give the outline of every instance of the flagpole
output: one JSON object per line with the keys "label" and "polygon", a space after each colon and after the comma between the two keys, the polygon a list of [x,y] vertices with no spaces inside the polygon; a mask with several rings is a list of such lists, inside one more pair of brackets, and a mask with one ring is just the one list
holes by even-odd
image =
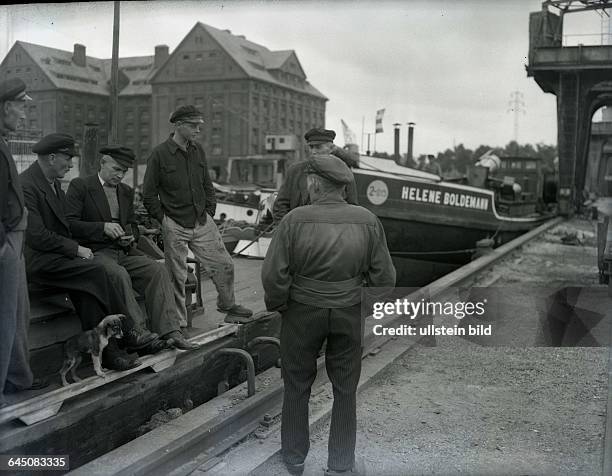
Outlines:
{"label": "flagpole", "polygon": [[363,151],[364,139],[364,130],[365,116],[362,116],[362,126],[361,143],[360,150]]}
{"label": "flagpole", "polygon": [[118,139],[118,65],[119,43],[120,4],[120,1],[114,1],[114,11],[113,34],[111,69],[110,96],[110,127],[108,139],[108,143],[117,143]]}

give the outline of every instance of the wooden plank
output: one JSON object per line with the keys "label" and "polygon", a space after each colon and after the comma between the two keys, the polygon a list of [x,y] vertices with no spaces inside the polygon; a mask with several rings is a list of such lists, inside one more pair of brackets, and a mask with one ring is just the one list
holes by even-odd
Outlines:
{"label": "wooden plank", "polygon": [[[186,351],[173,349],[149,356],[141,357],[142,365],[138,367],[124,371],[107,371],[105,377],[92,376],[81,381],[20,402],[0,409],[0,423],[20,418],[27,426],[53,415],[45,414],[45,409],[53,408],[58,405],[57,411],[65,400],[82,394],[134,373],[138,372],[146,368],[155,366],[162,367],[170,360],[174,361],[178,353]],[[236,333],[240,325],[225,325],[194,337],[189,341],[202,345]],[[36,420],[37,415],[40,419]]]}

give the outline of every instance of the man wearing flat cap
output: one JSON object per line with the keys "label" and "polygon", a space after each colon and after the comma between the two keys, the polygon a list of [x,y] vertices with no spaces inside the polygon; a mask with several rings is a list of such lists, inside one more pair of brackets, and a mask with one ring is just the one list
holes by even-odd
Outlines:
{"label": "man wearing flat cap", "polygon": [[135,154],[131,149],[120,145],[110,145],[100,149],[100,168],[97,174],[84,178],[76,178],[71,181],[66,195],[68,220],[73,238],[94,252],[94,261],[102,264],[125,302],[131,316],[142,328],[146,328],[146,318],[136,300],[133,289],[144,297],[146,309],[151,319],[151,330],[161,336],[163,340],[173,343],[178,348],[186,350],[199,347],[185,339],[180,330],[179,317],[174,306],[174,296],[171,280],[165,265],[152,259],[134,247],[139,235],[138,226],[134,212],[134,190],[122,181],[128,168],[134,166]]}
{"label": "man wearing flat cap", "polygon": [[169,118],[175,130],[166,141],[154,148],[148,162],[144,180],[143,202],[150,214],[161,223],[164,243],[165,261],[173,279],[176,306],[179,310],[182,324],[186,324],[187,313],[185,303],[185,283],[187,276],[187,257],[189,248],[211,278],[218,292],[217,307],[219,311],[226,314],[225,322],[242,322],[251,317],[252,311],[236,303],[234,291],[234,264],[225,247],[213,218],[216,206],[215,190],[209,175],[207,161],[202,147],[196,140],[203,122],[202,114],[195,106],[180,106]]}
{"label": "man wearing flat cap", "polygon": [[[125,314],[126,318],[123,323],[124,335],[122,342],[131,349],[146,352],[148,346],[157,340],[157,336],[138,325],[129,312],[102,264],[93,260],[94,255],[91,248],[79,245],[72,235],[66,213],[66,199],[59,182],[72,167],[72,158],[75,154],[75,140],[69,135],[55,133],[44,136],[31,150],[38,155],[37,161],[20,175],[29,216],[26,238],[26,263],[29,280],[39,285],[62,289],[68,293],[80,319],[84,330],[93,329],[107,314]],[[112,338],[103,355],[103,365],[109,369],[125,370],[141,364],[137,359],[120,350],[116,341]]]}
{"label": "man wearing flat cap", "polygon": [[308,162],[306,180],[311,204],[295,208],[281,220],[265,257],[261,274],[265,294],[264,299],[268,311],[281,311],[281,353],[284,388],[281,434],[283,460],[291,474],[301,474],[309,448],[308,404],[311,386],[317,373],[316,359],[323,344],[327,340],[325,355],[327,372],[333,387],[334,399],[329,437],[328,474],[362,474],[355,463],[356,417],[356,390],[360,375],[362,339],[361,289],[364,284],[371,287],[391,287],[395,285],[395,270],[388,250],[382,225],[374,214],[362,207],[346,203],[342,194],[344,187],[354,180],[352,172],[342,160],[330,155],[315,155]]}
{"label": "man wearing flat cap", "polygon": [[21,79],[11,79],[0,82],[0,407],[5,404],[4,393],[28,389],[45,387],[45,382],[33,379],[29,363],[28,342],[27,337],[29,318],[29,305],[23,249],[24,237],[27,221],[27,211],[15,163],[8,147],[7,139],[8,133],[16,131],[20,122],[25,119],[24,103],[31,98],[25,93],[26,86]]}
{"label": "man wearing flat cap", "polygon": [[[278,223],[291,209],[311,203],[306,184],[306,176],[307,160],[292,165],[288,168],[282,185],[279,190],[273,206],[273,214],[274,222]],[[338,147],[333,142],[336,135],[335,131],[321,128],[315,128],[308,131],[304,136],[310,151],[311,156],[322,156],[333,155],[341,159],[350,167],[358,167],[358,155],[352,153]],[[356,185],[354,179],[345,186],[345,197],[348,203],[358,204]]]}

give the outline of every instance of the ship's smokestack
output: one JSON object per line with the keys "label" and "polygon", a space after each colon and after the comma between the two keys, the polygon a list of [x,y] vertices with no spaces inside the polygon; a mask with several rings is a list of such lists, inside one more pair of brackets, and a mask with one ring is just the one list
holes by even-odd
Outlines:
{"label": "ship's smokestack", "polygon": [[394,129],[394,159],[396,163],[400,163],[401,158],[400,155],[399,149],[400,145],[400,125],[399,123],[395,123],[394,125],[393,123]]}
{"label": "ship's smokestack", "polygon": [[407,159],[405,164],[402,165],[412,164],[414,163],[413,158],[413,145],[414,131],[414,127],[415,123],[409,121],[408,126],[408,142]]}

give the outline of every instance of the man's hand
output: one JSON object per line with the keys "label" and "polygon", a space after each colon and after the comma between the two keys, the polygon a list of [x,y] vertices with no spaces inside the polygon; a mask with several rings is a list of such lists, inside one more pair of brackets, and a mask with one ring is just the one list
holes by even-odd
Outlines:
{"label": "man's hand", "polygon": [[133,235],[125,235],[119,238],[119,245],[124,248],[127,247],[131,246],[135,239]]}
{"label": "man's hand", "polygon": [[125,233],[121,225],[117,223],[104,223],[104,234],[110,238],[114,240],[124,235]]}
{"label": "man's hand", "polygon": [[81,246],[78,246],[77,255],[79,258],[90,260],[88,259],[93,259],[94,256],[92,250],[89,248]]}

